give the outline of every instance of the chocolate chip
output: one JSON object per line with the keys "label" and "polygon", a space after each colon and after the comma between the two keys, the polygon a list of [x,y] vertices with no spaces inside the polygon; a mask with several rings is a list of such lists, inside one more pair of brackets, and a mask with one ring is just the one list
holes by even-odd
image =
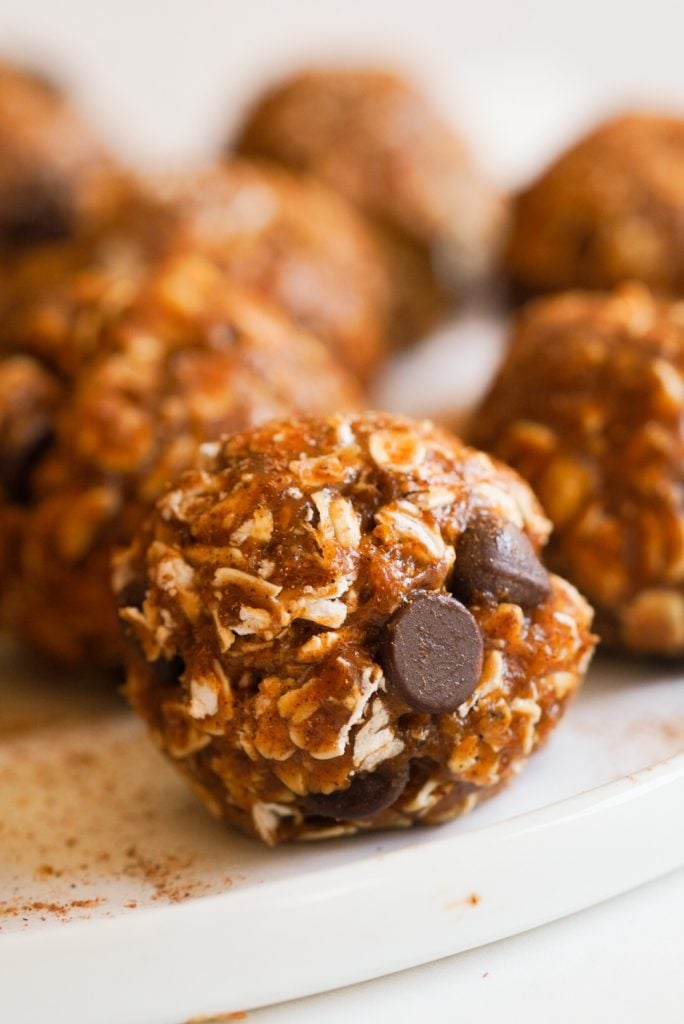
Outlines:
{"label": "chocolate chip", "polygon": [[409,766],[405,765],[394,772],[384,769],[378,769],[372,772],[362,772],[355,776],[348,788],[327,794],[309,794],[304,800],[306,811],[310,814],[341,820],[354,820],[373,816],[390,806],[401,794],[407,785],[409,777]]}
{"label": "chocolate chip", "polygon": [[482,669],[483,641],[477,622],[465,606],[449,594],[422,591],[414,594],[399,608],[387,625],[384,644],[384,659],[385,673],[392,688],[410,708],[420,712],[437,713],[454,711],[475,689]]}
{"label": "chocolate chip", "polygon": [[150,663],[150,668],[154,676],[157,683],[164,685],[169,685],[177,683],[185,670],[185,661],[177,655],[170,659],[160,658],[155,661]]}
{"label": "chocolate chip", "polygon": [[51,429],[47,426],[31,437],[26,437],[21,445],[4,446],[0,448],[0,485],[11,503],[26,505],[32,500],[32,474],[54,441],[54,435]]}
{"label": "chocolate chip", "polygon": [[140,577],[133,577],[120,589],[117,595],[117,603],[120,608],[132,607],[141,610],[145,599],[147,590],[145,580]]}
{"label": "chocolate chip", "polygon": [[540,562],[528,537],[515,525],[508,523],[498,523],[492,518],[479,516],[469,525],[458,541],[452,585],[455,594],[470,602],[476,595],[490,596],[499,601],[511,602],[525,608],[535,607],[547,600],[551,592],[548,574]]}
{"label": "chocolate chip", "polygon": [[37,174],[16,184],[11,192],[11,198],[3,207],[0,217],[0,238],[5,245],[14,248],[46,242],[55,241],[70,235],[74,228],[73,199],[64,183],[56,178]]}

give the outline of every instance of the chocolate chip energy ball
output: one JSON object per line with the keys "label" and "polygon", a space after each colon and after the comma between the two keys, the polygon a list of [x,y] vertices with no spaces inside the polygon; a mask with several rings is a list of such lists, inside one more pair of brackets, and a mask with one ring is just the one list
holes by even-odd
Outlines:
{"label": "chocolate chip energy ball", "polygon": [[509,275],[518,292],[525,295],[572,287],[607,288],[629,279],[638,279],[655,289],[681,295],[684,288],[684,121],[672,116],[637,114],[605,122],[557,159],[529,188],[519,195],[514,205],[512,227],[506,258]]}
{"label": "chocolate chip energy ball", "polygon": [[90,222],[87,228],[73,237],[30,247],[16,253],[0,275],[0,356],[27,353],[62,377],[72,378],[100,347],[109,322],[115,320],[133,302],[146,281],[171,253],[168,237],[168,217],[141,192],[133,190],[121,195],[106,217]]}
{"label": "chocolate chip energy ball", "polygon": [[119,187],[117,174],[99,142],[58,86],[41,74],[6,62],[0,62],[0,258],[26,245],[55,240],[72,234],[79,224],[108,203]]}
{"label": "chocolate chip energy ball", "polygon": [[443,317],[458,287],[481,277],[489,268],[502,220],[498,199],[474,166],[465,146],[414,85],[389,71],[374,69],[330,69],[305,71],[273,86],[253,107],[235,144],[239,151],[279,161],[296,170],[314,173],[353,202],[371,218],[382,241],[395,283],[394,334],[400,341],[418,336]]}
{"label": "chocolate chip energy ball", "polygon": [[153,192],[170,219],[169,231],[177,244],[212,254],[231,279],[278,305],[299,324],[329,344],[340,360],[361,378],[370,378],[385,355],[390,286],[384,259],[365,220],[338,195],[312,179],[294,175],[283,168],[255,161],[233,160],[222,165],[183,175],[170,175],[157,181]]}
{"label": "chocolate chip energy ball", "polygon": [[268,843],[335,836],[366,829],[440,823],[465,812],[510,780],[557,723],[580,682],[593,648],[590,607],[567,582],[546,573],[537,556],[550,528],[527,486],[511,471],[430,424],[370,413],[275,422],[204,448],[204,463],[167,492],[118,564],[115,577],[123,622],[131,642],[126,693],[164,750],[188,778],[211,811]]}
{"label": "chocolate chip energy ball", "polygon": [[470,434],[474,441],[509,462],[532,484],[555,526],[547,552],[548,563],[579,586],[597,608],[599,633],[611,643],[639,652],[681,656],[684,652],[684,511],[681,500],[684,463],[684,304],[659,301],[641,286],[626,286],[610,294],[572,293],[531,304],[520,318],[508,355],[489,394],[475,415]]}
{"label": "chocolate chip energy ball", "polygon": [[356,387],[322,344],[227,282],[224,274],[198,254],[170,258],[139,276],[139,264],[116,261],[91,265],[45,296],[41,315],[24,322],[23,345],[7,343],[0,355],[0,485],[0,612],[3,624],[38,649],[64,662],[116,662],[120,657],[120,635],[109,583],[111,553],[116,544],[127,543],[147,508],[177,474],[192,464],[199,443],[294,410],[347,409],[362,401]]}
{"label": "chocolate chip energy ball", "polygon": [[295,176],[280,168],[243,160],[217,167],[130,183],[104,215],[93,221],[74,238],[49,245],[34,246],[15,258],[0,279],[0,340],[28,339],[30,346],[47,345],[60,360],[77,358],[77,349],[94,336],[92,329],[75,330],[73,325],[93,319],[103,320],[126,301],[152,269],[167,258],[197,253],[220,268],[227,279],[282,310],[295,323],[319,337],[359,378],[371,378],[386,353],[389,286],[385,263],[363,219],[338,196],[316,182]]}

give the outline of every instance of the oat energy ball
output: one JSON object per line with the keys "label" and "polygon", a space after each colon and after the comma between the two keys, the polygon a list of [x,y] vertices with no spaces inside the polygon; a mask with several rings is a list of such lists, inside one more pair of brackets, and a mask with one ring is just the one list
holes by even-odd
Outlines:
{"label": "oat energy ball", "polygon": [[609,288],[626,280],[637,279],[656,289],[681,295],[684,288],[684,119],[659,115],[635,114],[605,122],[561,156],[515,202],[506,259],[508,273],[518,293],[526,295],[567,288]]}
{"label": "oat energy ball", "polygon": [[113,166],[96,138],[59,87],[43,75],[0,60],[0,256],[4,256],[25,245],[54,240],[72,234],[79,221],[86,219],[107,200],[109,190],[116,190]]}
{"label": "oat energy ball", "polygon": [[134,708],[147,720],[156,739],[215,814],[270,843],[293,838],[312,839],[417,822],[437,824],[465,812],[506,783],[552,730],[580,682],[593,648],[590,607],[567,582],[546,572],[537,557],[550,529],[528,487],[511,471],[430,424],[372,413],[281,421],[205,447],[205,462],[164,496],[117,566],[116,579],[122,620],[131,641],[126,692]]}
{"label": "oat energy ball", "polygon": [[355,384],[320,342],[231,285],[212,262],[194,254],[170,258],[140,273],[140,264],[127,260],[125,248],[117,258],[84,267],[57,287],[57,274],[32,316],[15,317],[16,334],[3,339],[0,355],[0,617],[4,625],[36,648],[63,662],[103,663],[120,661],[120,633],[109,581],[112,549],[128,542],[142,516],[176,474],[191,466],[199,443],[291,411],[347,409],[362,401]]}
{"label": "oat energy ball", "polygon": [[474,165],[465,146],[414,85],[385,69],[335,69],[303,71],[277,84],[258,101],[249,114],[235,145],[240,152],[276,160],[299,171],[311,172],[342,193],[370,217],[380,235],[395,277],[395,335],[406,340],[423,332],[442,317],[455,289],[481,277],[489,268],[502,217],[499,201]]}
{"label": "oat energy ball", "polygon": [[179,244],[212,254],[231,279],[270,299],[303,327],[325,341],[345,365],[362,378],[369,379],[385,354],[389,300],[389,281],[383,255],[363,218],[336,193],[310,178],[298,176],[273,164],[236,159],[219,166],[185,174],[168,175],[152,182],[154,198],[161,202],[171,222],[168,229]]}
{"label": "oat energy ball", "polygon": [[0,273],[0,357],[25,352],[66,378],[73,377],[101,346],[109,323],[115,321],[135,300],[147,280],[171,253],[168,237],[168,216],[141,192],[134,189],[121,194],[106,216],[89,222],[88,227],[77,235],[17,251]]}
{"label": "oat energy ball", "polygon": [[684,652],[684,508],[681,500],[684,471],[684,304],[659,301],[641,286],[631,285],[609,294],[571,293],[531,304],[521,316],[508,356],[471,426],[472,440],[512,464],[533,486],[555,526],[547,552],[548,563],[579,586],[597,608],[599,633],[610,643],[640,652],[681,656]]}

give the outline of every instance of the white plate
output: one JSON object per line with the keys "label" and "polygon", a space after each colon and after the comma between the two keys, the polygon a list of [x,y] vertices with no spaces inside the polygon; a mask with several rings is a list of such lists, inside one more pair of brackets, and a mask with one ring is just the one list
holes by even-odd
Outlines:
{"label": "white plate", "polygon": [[13,1024],[178,1024],[196,1015],[258,1006],[374,977],[513,934],[603,900],[684,863],[684,679],[668,667],[601,660],[559,732],[510,789],[463,820],[444,827],[268,850],[209,819],[146,739],[141,729],[101,682],[50,680],[37,666],[5,649],[0,667],[0,714],[4,735],[0,748],[0,895],[0,988],[3,1005],[13,1007]]}
{"label": "white plate", "polygon": [[[510,789],[462,820],[444,827],[268,850],[211,820],[155,750],[109,686],[103,680],[60,678],[8,648],[0,650],[0,993],[16,1024],[174,1024],[199,1015],[255,1007],[371,978],[510,935],[603,900],[684,863],[684,677],[663,666],[602,661],[558,734]],[[492,316],[471,314],[395,361],[377,394],[377,404],[418,415],[443,410],[453,414],[483,388],[501,345],[502,325]]]}

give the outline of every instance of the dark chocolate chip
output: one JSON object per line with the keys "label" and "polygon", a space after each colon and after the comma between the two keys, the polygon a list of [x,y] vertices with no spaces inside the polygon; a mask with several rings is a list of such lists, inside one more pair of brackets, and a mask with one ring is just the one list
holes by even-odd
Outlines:
{"label": "dark chocolate chip", "polygon": [[171,685],[177,683],[185,670],[185,661],[177,655],[170,659],[160,658],[155,661],[150,663],[150,668],[154,676],[157,683],[164,685]]}
{"label": "dark chocolate chip", "polygon": [[454,711],[473,692],[481,675],[483,656],[483,641],[477,622],[465,606],[448,594],[422,591],[414,594],[396,611],[386,628],[384,644],[384,662],[385,672],[393,691],[398,694],[409,707],[419,712],[438,713]]}
{"label": "dark chocolate chip", "polygon": [[551,592],[548,574],[540,562],[528,537],[512,523],[499,523],[489,517],[479,516],[469,525],[458,541],[452,584],[453,593],[469,602],[477,595],[491,596],[498,601],[506,601],[528,608],[535,607],[547,600]]}
{"label": "dark chocolate chip", "polygon": [[32,500],[32,475],[37,466],[54,441],[54,434],[48,426],[45,429],[25,440],[21,446],[14,445],[8,450],[0,449],[0,485],[11,503],[26,505]]}
{"label": "dark chocolate chip", "polygon": [[310,814],[341,820],[354,820],[370,817],[384,810],[396,801],[407,785],[409,777],[409,766],[405,765],[393,772],[385,768],[370,772],[362,772],[354,777],[348,788],[327,794],[310,794],[304,798],[305,810]]}
{"label": "dark chocolate chip", "polygon": [[146,596],[146,584],[144,579],[140,577],[134,577],[127,582],[117,594],[117,603],[120,608],[132,607],[141,610]]}
{"label": "dark chocolate chip", "polygon": [[47,175],[36,175],[16,184],[11,192],[11,199],[4,205],[0,219],[0,238],[5,245],[14,248],[46,242],[55,241],[68,236],[73,232],[75,220],[72,197],[64,182]]}

